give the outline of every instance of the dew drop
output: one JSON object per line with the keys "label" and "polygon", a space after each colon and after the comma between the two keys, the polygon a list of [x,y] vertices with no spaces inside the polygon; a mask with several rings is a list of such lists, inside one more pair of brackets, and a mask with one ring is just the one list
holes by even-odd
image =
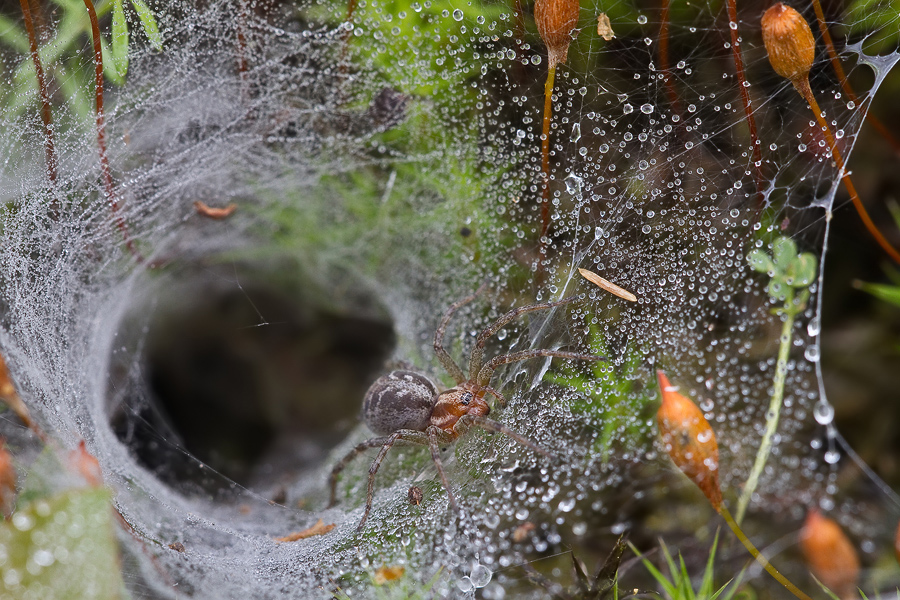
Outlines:
{"label": "dew drop", "polygon": [[769,147],[770,151],[776,151],[778,148],[777,144],[775,143],[771,143]]}
{"label": "dew drop", "polygon": [[836,451],[827,451],[823,457],[826,463],[831,464],[836,464],[840,458],[840,454]]}
{"label": "dew drop", "polygon": [[819,335],[820,331],[820,322],[817,316],[809,321],[807,328],[807,332],[811,337],[815,337]]}
{"label": "dew drop", "polygon": [[574,497],[564,499],[559,503],[558,507],[561,512],[570,512],[575,506],[576,502]]}
{"label": "dew drop", "polygon": [[452,14],[454,20],[458,21],[462,21],[464,16],[462,11],[459,9],[455,9]]}
{"label": "dew drop", "polygon": [[580,196],[582,189],[582,184],[583,182],[581,178],[573,174],[566,177],[564,181],[567,191],[570,195],[575,196]]}
{"label": "dew drop", "polygon": [[820,357],[820,353],[818,345],[813,344],[807,347],[804,353],[806,359],[811,362],[817,362]]}
{"label": "dew drop", "polygon": [[20,531],[24,532],[30,530],[34,525],[34,519],[30,515],[20,512],[13,515],[12,519],[12,523],[14,527]]}
{"label": "dew drop", "polygon": [[641,15],[637,17],[637,23],[642,25],[647,23],[648,21],[647,17],[645,15]]}
{"label": "dew drop", "polygon": [[649,104],[644,104],[640,107],[641,113],[650,115],[649,114],[653,113],[654,109],[654,105],[647,103]]}
{"label": "dew drop", "polygon": [[649,167],[649,163],[645,160],[641,160],[638,164],[639,169],[641,170],[645,170]]}
{"label": "dew drop", "polygon": [[632,113],[634,109],[632,105],[628,103],[627,103],[623,105],[623,113],[626,114],[630,114]]}
{"label": "dew drop", "polygon": [[475,588],[469,576],[465,576],[457,581],[456,585],[459,590],[465,593],[472,592]]}
{"label": "dew drop", "polygon": [[493,572],[485,566],[481,564],[476,564],[473,568],[469,576],[470,581],[475,588],[482,588],[488,585],[492,578]]}
{"label": "dew drop", "polygon": [[573,124],[570,141],[574,142],[578,142],[582,136],[581,131],[581,127],[579,121]]}
{"label": "dew drop", "polygon": [[737,30],[738,29],[738,25],[737,22],[731,21],[729,23],[729,28],[733,30]]}
{"label": "dew drop", "polygon": [[834,409],[829,403],[821,402],[816,404],[813,411],[815,420],[822,425],[827,425],[832,422],[834,415]]}

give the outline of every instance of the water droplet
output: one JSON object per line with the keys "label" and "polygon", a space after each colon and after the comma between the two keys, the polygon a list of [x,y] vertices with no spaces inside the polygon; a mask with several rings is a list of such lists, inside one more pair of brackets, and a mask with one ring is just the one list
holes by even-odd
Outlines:
{"label": "water droplet", "polygon": [[459,580],[458,580],[456,584],[459,590],[465,593],[469,592],[474,590],[475,588],[469,576],[465,576]]}
{"label": "water droplet", "polygon": [[730,29],[735,30],[737,30],[738,26],[737,22],[731,21],[730,20],[729,25]]}
{"label": "water droplet", "polygon": [[573,174],[566,177],[564,181],[567,191],[570,195],[575,196],[580,196],[582,189],[583,179]]}
{"label": "water droplet", "polygon": [[778,147],[776,143],[771,143],[769,147],[769,148],[771,151],[775,151],[779,148]]}
{"label": "water droplet", "polygon": [[807,347],[804,353],[806,359],[811,362],[817,362],[820,357],[820,353],[818,345],[813,344]]}
{"label": "water droplet", "polygon": [[462,21],[464,16],[462,11],[459,9],[454,9],[452,15],[455,21]]}
{"label": "water droplet", "polygon": [[472,584],[476,588],[483,588],[491,581],[493,573],[490,569],[485,566],[477,563],[472,569],[469,578]]}
{"label": "water droplet", "polygon": [[637,23],[642,25],[648,23],[648,19],[645,15],[641,15],[637,17]]}
{"label": "water droplet", "polygon": [[853,110],[856,106],[855,102],[851,101],[847,103],[847,108],[851,110]]}
{"label": "water droplet", "polygon": [[836,464],[840,458],[840,454],[836,451],[827,451],[823,457],[826,463],[831,464]]}
{"label": "water droplet", "polygon": [[642,228],[642,232],[645,234],[647,234],[651,233],[651,226],[647,224],[645,224]]}
{"label": "water droplet", "polygon": [[641,170],[645,170],[649,167],[649,163],[645,160],[641,160],[638,164],[639,169]]}
{"label": "water droplet", "polygon": [[575,499],[576,498],[573,497],[564,499],[559,503],[558,507],[561,512],[570,512],[574,507],[576,503]]}
{"label": "water droplet", "polygon": [[12,523],[14,527],[20,531],[24,532],[30,530],[34,525],[34,519],[30,515],[20,512],[13,515],[12,519]]}
{"label": "water droplet", "polygon": [[825,402],[820,402],[815,405],[814,410],[814,417],[817,422],[822,425],[827,425],[832,422],[834,415],[834,408],[829,404]]}
{"label": "water droplet", "polygon": [[818,317],[814,317],[814,318],[810,320],[807,326],[807,332],[811,337],[815,337],[819,335],[820,331],[820,323]]}
{"label": "water droplet", "polygon": [[32,559],[36,564],[42,567],[48,567],[54,563],[55,559],[52,553],[44,549],[40,549],[35,552]]}
{"label": "water droplet", "polygon": [[644,104],[640,107],[640,111],[644,114],[649,114],[653,113],[654,109],[654,105],[647,103],[649,104]]}
{"label": "water droplet", "polygon": [[798,145],[798,151],[801,152],[805,152],[807,149],[807,145],[802,143]]}
{"label": "water droplet", "polygon": [[632,113],[634,109],[632,105],[628,103],[627,103],[623,105],[623,110],[624,114],[630,114]]}
{"label": "water droplet", "polygon": [[580,124],[581,123],[577,122],[573,124],[571,136],[570,137],[570,141],[574,142],[578,142],[582,136]]}

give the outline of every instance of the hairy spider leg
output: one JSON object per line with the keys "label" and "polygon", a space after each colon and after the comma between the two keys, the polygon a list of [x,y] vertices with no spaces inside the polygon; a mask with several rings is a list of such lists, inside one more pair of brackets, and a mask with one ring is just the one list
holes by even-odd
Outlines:
{"label": "hairy spider leg", "polygon": [[467,380],[462,370],[443,347],[443,339],[449,322],[453,315],[458,309],[474,300],[483,290],[486,284],[482,284],[473,294],[462,299],[454,303],[448,308],[435,332],[433,347],[435,354],[442,365],[449,375],[454,378],[457,384],[462,383]]}
{"label": "hairy spider leg", "polygon": [[478,336],[469,361],[469,380],[475,381],[482,367],[482,363],[486,341],[504,326],[519,316],[525,313],[552,308],[569,303],[578,299],[576,295],[553,302],[527,305],[512,310],[502,316],[489,326],[482,331]]}
{"label": "hairy spider leg", "polygon": [[548,458],[555,458],[552,454],[539,446],[532,441],[499,422],[486,417],[472,417],[470,420],[472,425],[489,431],[506,435],[521,444]]}
{"label": "hairy spider leg", "polygon": [[526,360],[541,357],[551,357],[564,358],[574,360],[596,361],[607,360],[607,357],[562,351],[558,351],[546,349],[537,349],[533,350],[525,350],[494,357],[483,366],[478,374],[476,383],[481,386],[487,385],[490,381],[496,368],[504,364]]}
{"label": "hairy spider leg", "polygon": [[428,427],[427,432],[430,449],[433,461],[437,470],[443,486],[447,492],[450,505],[457,513],[459,510],[458,505],[452,491],[440,457],[440,449],[439,442],[443,440],[445,444],[453,441],[449,434],[434,425]]}
{"label": "hairy spider leg", "polygon": [[388,452],[395,443],[399,441],[406,442],[411,445],[430,445],[430,440],[423,432],[412,430],[401,430],[381,439],[385,440],[378,454],[371,464],[369,469],[366,502],[363,515],[356,531],[361,531],[367,519],[372,507],[374,498],[374,492],[375,476]]}
{"label": "hairy spider leg", "polygon": [[490,394],[496,398],[499,402],[501,406],[506,406],[507,400],[503,395],[493,388],[485,385],[486,386],[481,386],[486,393]]}
{"label": "hairy spider leg", "polygon": [[[372,438],[359,444],[342,458],[335,466],[332,470],[329,480],[330,492],[330,499],[327,508],[333,507],[336,503],[336,489],[338,476],[351,461],[366,450],[375,447],[383,447],[390,437],[386,436],[384,437]],[[404,445],[418,445],[411,442]]]}

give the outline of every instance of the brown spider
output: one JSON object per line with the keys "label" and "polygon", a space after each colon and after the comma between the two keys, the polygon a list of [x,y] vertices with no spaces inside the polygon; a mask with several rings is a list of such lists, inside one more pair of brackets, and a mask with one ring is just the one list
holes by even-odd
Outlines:
{"label": "brown spider", "polygon": [[375,474],[393,444],[429,446],[436,469],[454,510],[459,510],[439,456],[440,446],[454,442],[473,425],[492,432],[502,433],[541,454],[550,457],[548,453],[533,442],[496,421],[487,418],[490,408],[483,396],[490,394],[503,404],[507,401],[499,392],[488,385],[496,368],[504,364],[540,357],[557,357],[578,360],[605,360],[605,357],[545,349],[525,350],[497,356],[483,364],[484,349],[487,339],[515,318],[525,313],[564,305],[578,298],[570,297],[554,302],[526,305],[506,313],[479,334],[469,360],[468,378],[443,347],[443,338],[450,319],[459,308],[473,300],[481,290],[449,306],[434,334],[434,351],[445,370],[457,381],[457,386],[439,394],[434,383],[423,374],[406,370],[394,370],[375,381],[364,396],[363,417],[369,428],[380,436],[360,443],[335,465],[330,476],[330,507],[336,503],[336,489],[338,474],[358,455],[369,448],[382,447],[369,468],[366,504],[358,530],[363,528],[373,504]]}

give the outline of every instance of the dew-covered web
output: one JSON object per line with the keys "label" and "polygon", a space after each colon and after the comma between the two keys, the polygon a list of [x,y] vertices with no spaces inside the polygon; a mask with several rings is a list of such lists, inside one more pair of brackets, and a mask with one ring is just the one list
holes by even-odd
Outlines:
{"label": "dew-covered web", "polygon": [[[366,598],[371,575],[381,565],[400,564],[422,585],[442,569],[434,587],[439,597],[539,593],[516,566],[567,541],[629,527],[667,489],[700,503],[656,442],[657,368],[700,406],[714,427],[722,455],[720,479],[728,503],[736,502],[756,458],[775,381],[784,316],[767,274],[753,269],[747,256],[783,247],[785,237],[817,259],[816,276],[790,331],[780,423],[749,514],[801,516],[808,506],[828,506],[838,494],[830,410],[820,384],[817,316],[830,215],[856,219],[840,194],[840,168],[805,99],[770,67],[760,34],[761,3],[739,3],[735,22],[726,3],[582,2],[576,37],[555,76],[550,131],[549,220],[542,221],[541,133],[547,58],[527,4],[449,2],[214,2],[154,4],[164,48],[152,50],[132,9],[125,10],[131,32],[130,65],[120,86],[107,79],[105,117],[111,185],[102,177],[95,119],[90,37],[43,57],[51,94],[57,177],[48,177],[46,140],[27,39],[4,45],[2,215],[3,324],[0,343],[22,396],[40,425],[66,449],[85,439],[115,494],[115,506],[135,535],[123,534],[126,578],[134,597],[258,598],[330,596],[338,586]],[[453,318],[445,345],[462,365],[478,330],[512,307],[582,293],[583,301],[515,321],[492,339],[487,356],[535,347],[607,355],[606,364],[544,359],[501,368],[492,384],[511,401],[492,416],[559,455],[548,461],[503,436],[476,431],[442,453],[462,514],[453,514],[426,449],[394,448],[380,470],[374,508],[362,533],[357,533],[373,451],[358,459],[339,480],[337,506],[326,510],[328,473],[337,459],[372,434],[355,421],[359,396],[325,434],[306,441],[289,435],[237,478],[196,454],[159,409],[149,361],[163,317],[188,310],[234,310],[229,328],[278,338],[288,322],[262,290],[274,289],[324,313],[391,324],[379,337],[396,337],[392,358],[449,385],[430,347],[442,311],[486,282],[486,290]],[[886,4],[825,15],[847,80],[836,75],[811,5],[796,6],[811,25],[818,45],[809,81],[845,163],[874,93],[895,63],[897,17]],[[43,40],[86,17],[73,0],[43,12]],[[582,280],[577,268],[589,269],[638,296],[632,304]],[[277,544],[273,539],[311,526],[320,518],[336,529],[301,541]],[[223,221],[198,215],[194,202],[238,209]],[[596,32],[599,15],[606,14],[616,37],[606,40]],[[878,525],[847,517],[857,530],[873,537]],[[421,506],[406,500],[411,484],[424,490]],[[3,8],[11,27],[24,27],[22,14]],[[100,3],[101,29],[108,35],[110,5]],[[304,373],[302,352],[281,370]],[[209,406],[207,429],[216,429],[219,408]],[[248,355],[260,349],[238,335]],[[735,66],[734,31],[743,67]]]}

